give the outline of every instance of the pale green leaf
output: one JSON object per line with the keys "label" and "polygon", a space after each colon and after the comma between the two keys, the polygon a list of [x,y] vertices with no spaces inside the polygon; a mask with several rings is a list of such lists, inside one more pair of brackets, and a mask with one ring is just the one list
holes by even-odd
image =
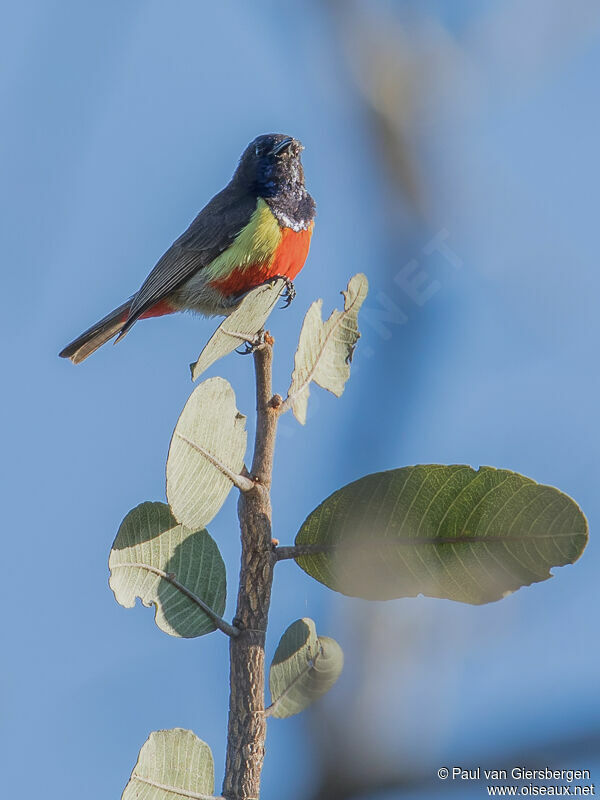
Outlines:
{"label": "pale green leaf", "polygon": [[128,783],[122,795],[122,800],[209,800],[214,794],[214,772],[213,757],[209,746],[195,735],[192,731],[176,728],[169,730],[163,730],[152,732],[140,751],[139,756]]}
{"label": "pale green leaf", "polygon": [[322,300],[315,301],[310,307],[304,320],[295,357],[295,365],[286,403],[292,406],[293,413],[301,424],[305,424],[311,380],[339,397],[342,393],[350,374],[350,364],[356,343],[360,336],[357,324],[358,313],[368,291],[368,282],[365,274],[359,273],[350,280],[344,295],[344,311],[334,310],[326,322],[322,322]]}
{"label": "pale green leaf", "polygon": [[192,379],[196,380],[201,374],[219,359],[227,355],[247,341],[252,341],[255,335],[260,332],[286,286],[285,280],[279,279],[270,283],[264,284],[247,293],[237,308],[227,317],[223,321],[209,340],[202,351],[196,363],[191,365]]}
{"label": "pale green leaf", "polygon": [[271,665],[269,679],[272,704],[267,710],[267,715],[283,718],[299,713],[324,694],[334,685],[343,668],[343,653],[338,643],[329,637],[317,637],[314,620],[303,618],[290,625],[280,640]]}
{"label": "pale green leaf", "polygon": [[247,440],[245,425],[246,418],[237,410],[234,392],[227,380],[216,377],[208,380],[199,385],[190,396],[178,420],[171,442],[166,466],[167,500],[177,520],[188,528],[197,529],[205,527],[219,511],[243,466]]}
{"label": "pale green leaf", "polygon": [[147,607],[156,606],[155,621],[160,629],[173,636],[187,638],[195,637],[215,631],[215,623],[202,607],[202,603],[219,617],[223,614],[226,600],[226,577],[225,566],[216,544],[206,530],[192,531],[177,523],[168,506],[162,503],[146,502],[133,509],[122,522],[110,553],[109,566],[111,573],[109,583],[117,601],[124,607],[133,607],[138,596]]}
{"label": "pale green leaf", "polygon": [[498,600],[519,588],[551,577],[550,568],[574,562],[583,552],[588,538],[586,518],[573,500],[553,487],[540,485],[517,473],[485,467],[475,470],[468,466],[420,465],[369,475],[336,491],[308,516],[295,539],[305,551],[296,561],[312,577],[331,588],[348,595],[381,600],[420,594],[476,604]]}

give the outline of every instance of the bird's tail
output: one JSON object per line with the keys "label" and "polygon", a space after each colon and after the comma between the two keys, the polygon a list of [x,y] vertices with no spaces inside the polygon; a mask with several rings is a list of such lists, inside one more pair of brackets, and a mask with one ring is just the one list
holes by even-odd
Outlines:
{"label": "bird's tail", "polygon": [[131,300],[129,300],[111,312],[69,344],[59,353],[59,357],[68,358],[75,364],[80,363],[104,344],[120,332],[128,316]]}

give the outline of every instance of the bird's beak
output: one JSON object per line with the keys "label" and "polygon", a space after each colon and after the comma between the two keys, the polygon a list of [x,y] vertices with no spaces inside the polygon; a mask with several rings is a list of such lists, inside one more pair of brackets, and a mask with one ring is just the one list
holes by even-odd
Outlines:
{"label": "bird's beak", "polygon": [[286,137],[280,142],[274,146],[272,151],[274,155],[278,155],[288,148],[292,144],[294,140],[292,137]]}

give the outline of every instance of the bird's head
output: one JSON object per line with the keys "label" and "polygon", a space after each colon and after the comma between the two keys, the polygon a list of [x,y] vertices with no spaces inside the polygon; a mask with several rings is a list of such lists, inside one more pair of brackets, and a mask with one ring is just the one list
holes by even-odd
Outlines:
{"label": "bird's head", "polygon": [[235,175],[251,186],[258,196],[265,197],[273,197],[283,191],[297,189],[304,186],[304,173],[301,161],[301,153],[304,148],[300,142],[292,137],[281,134],[267,134],[259,136],[250,143],[242,155]]}

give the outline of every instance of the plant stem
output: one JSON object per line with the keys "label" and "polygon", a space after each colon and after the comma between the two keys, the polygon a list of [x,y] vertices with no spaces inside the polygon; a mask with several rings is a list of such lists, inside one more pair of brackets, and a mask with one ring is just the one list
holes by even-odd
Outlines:
{"label": "plant stem", "polygon": [[335,545],[318,545],[309,544],[305,545],[281,546],[276,547],[274,552],[276,561],[296,558],[303,555],[311,555],[329,552],[335,549]]}
{"label": "plant stem", "polygon": [[264,711],[265,656],[264,648],[275,559],[271,542],[271,516],[270,491],[274,448],[280,398],[272,396],[272,347],[268,340],[254,351],[257,398],[257,420],[255,445],[251,476],[255,484],[252,490],[240,494],[238,506],[242,545],[241,566],[236,615],[234,623],[241,633],[230,641],[230,696],[226,766],[222,795],[228,800],[258,800],[260,787],[260,777],[265,753],[266,721]]}

